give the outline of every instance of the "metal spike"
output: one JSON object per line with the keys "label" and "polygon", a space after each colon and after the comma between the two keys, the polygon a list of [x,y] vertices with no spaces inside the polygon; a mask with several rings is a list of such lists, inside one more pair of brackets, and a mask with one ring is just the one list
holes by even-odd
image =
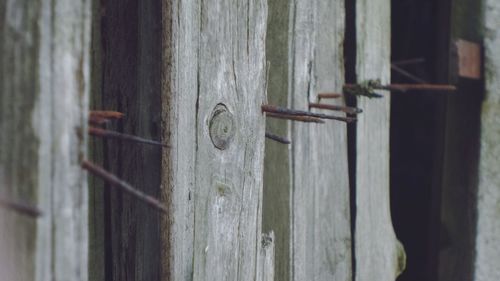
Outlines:
{"label": "metal spike", "polygon": [[90,135],[107,138],[113,138],[122,140],[142,143],[152,145],[167,147],[169,147],[169,146],[160,142],[155,141],[146,139],[136,136],[121,133],[109,130],[93,127],[89,127],[88,131]]}
{"label": "metal spike", "polygon": [[341,117],[323,114],[319,113],[315,113],[306,111],[296,110],[270,105],[262,105],[261,108],[263,112],[269,113],[273,113],[286,115],[303,116],[307,116],[319,118],[324,119],[328,119],[340,121],[349,123],[357,120],[356,118],[346,117]]}
{"label": "metal spike", "polygon": [[282,144],[290,144],[291,142],[291,141],[287,139],[287,138],[272,134],[273,133],[266,132],[265,135],[265,137],[272,140]]}
{"label": "metal spike", "polygon": [[168,208],[164,206],[161,202],[154,198],[136,189],[126,182],[124,181],[100,167],[84,159],[81,164],[83,168],[91,173],[96,176],[111,184],[111,185],[119,188],[123,191],[153,207],[165,213],[168,213]]}

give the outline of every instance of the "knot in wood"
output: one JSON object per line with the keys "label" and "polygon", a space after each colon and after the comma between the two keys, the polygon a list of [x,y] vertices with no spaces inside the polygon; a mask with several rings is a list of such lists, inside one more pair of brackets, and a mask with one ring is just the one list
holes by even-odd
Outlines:
{"label": "knot in wood", "polygon": [[224,104],[218,104],[214,109],[209,124],[209,131],[212,142],[217,149],[224,150],[228,148],[234,136],[236,130],[233,116]]}

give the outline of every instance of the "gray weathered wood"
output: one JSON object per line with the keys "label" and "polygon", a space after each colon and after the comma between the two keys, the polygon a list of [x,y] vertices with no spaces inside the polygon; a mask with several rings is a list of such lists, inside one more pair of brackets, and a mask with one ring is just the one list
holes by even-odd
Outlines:
{"label": "gray weathered wood", "polygon": [[[264,232],[273,231],[276,238],[274,242],[275,262],[275,280],[289,281],[291,272],[291,221],[292,209],[290,204],[292,189],[291,161],[292,157],[290,147],[270,140],[266,140],[265,147],[264,178],[263,211],[262,223]],[[269,2],[268,23],[266,42],[266,58],[269,63],[269,68],[267,89],[268,93],[268,104],[287,106],[289,102],[289,73],[290,25],[290,0],[274,0]],[[282,136],[290,137],[290,122],[266,117],[266,131]]]}
{"label": "gray weathered wood", "polygon": [[257,268],[256,281],[274,281],[275,271],[274,272],[275,262],[275,250],[274,242],[275,238],[273,232],[267,234],[263,234],[259,251],[259,258]]}
{"label": "gray weathered wood", "polygon": [[86,156],[86,124],[89,84],[90,1],[9,1],[0,2],[0,132],[0,192],[14,200],[23,200],[39,207],[44,213],[43,217],[36,219],[29,218],[1,209],[1,240],[6,239],[0,252],[9,258],[0,257],[0,267],[9,271],[1,270],[3,280],[87,280],[87,191],[86,175],[80,167],[80,160]]}
{"label": "gray weathered wood", "polygon": [[[262,175],[264,140],[264,119],[260,107],[265,99],[265,39],[267,10],[266,1],[167,1],[163,8],[165,34],[163,40],[165,54],[163,83],[164,128],[163,137],[173,147],[163,155],[163,199],[171,208],[170,216],[163,219],[163,233],[165,242],[163,248],[164,263],[162,277],[166,280],[254,280],[261,237]],[[226,150],[217,149],[212,142],[210,126],[218,126],[217,122],[212,120],[214,109],[222,102],[232,115],[232,126],[220,127],[218,138],[235,133]],[[231,125],[227,115],[220,115],[221,121]]]}
{"label": "gray weathered wood", "polygon": [[[395,280],[404,268],[405,264],[405,257],[403,248],[395,236],[391,220],[389,194],[389,144],[390,94],[386,92],[381,99],[358,98],[358,106],[364,110],[357,123],[356,138],[356,208],[357,212],[355,228],[355,253],[356,269],[355,276],[357,281],[376,280]],[[390,83],[390,0],[358,0],[356,4],[356,22],[357,56],[356,71],[358,83],[370,79],[380,79],[382,83]]]}
{"label": "gray weathered wood", "polygon": [[477,227],[475,275],[474,280],[480,281],[493,280],[500,280],[500,268],[498,264],[500,257],[500,176],[498,172],[498,159],[500,159],[500,89],[500,2],[491,0],[485,2],[485,64],[486,98],[482,106],[481,145],[479,172],[479,181],[477,210],[478,220]]}
{"label": "gray weathered wood", "polygon": [[[324,125],[296,123],[291,124],[281,120],[268,120],[267,125],[272,132],[292,136],[291,149],[285,146],[268,142],[266,148],[264,215],[264,226],[266,231],[274,230],[276,236],[276,280],[351,280],[351,243],[346,125],[336,121],[329,121]],[[309,102],[317,102],[317,93],[340,91],[344,80],[343,46],[345,21],[343,1],[274,1],[270,6],[269,31],[266,48],[270,64],[269,101],[273,104],[307,110]],[[323,103],[345,104],[343,100],[322,100]]]}
{"label": "gray weathered wood", "polygon": [[[292,268],[293,280],[351,280],[351,243],[347,149],[346,124],[335,121],[328,121],[322,125],[314,125],[299,123],[294,123],[292,127],[292,151],[293,155],[292,172],[292,206],[293,210],[292,225]],[[344,20],[344,1],[296,1],[292,7],[293,21],[291,31],[293,35],[290,57],[291,67],[291,107],[299,109],[308,109],[308,103],[317,101],[317,94],[323,92],[336,92],[341,90],[344,80],[343,60]],[[343,103],[343,100],[322,102]]]}

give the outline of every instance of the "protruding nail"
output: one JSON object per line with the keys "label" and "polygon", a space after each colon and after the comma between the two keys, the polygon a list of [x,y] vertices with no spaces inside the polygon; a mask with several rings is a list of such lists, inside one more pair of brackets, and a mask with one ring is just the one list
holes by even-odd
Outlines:
{"label": "protruding nail", "polygon": [[120,179],[116,176],[112,174],[100,167],[84,159],[81,164],[83,168],[91,173],[96,176],[111,184],[111,185],[119,188],[123,191],[153,207],[161,211],[166,213],[168,212],[168,208],[164,206],[161,202],[154,198],[136,189],[126,182]]}
{"label": "protruding nail", "polygon": [[398,91],[403,92],[411,90],[440,91],[444,91],[448,92],[455,91],[456,87],[452,85],[436,84],[397,84],[381,85],[378,80],[369,80],[359,84],[344,84],[344,91],[349,94],[365,96],[372,98],[373,97],[382,97],[382,95],[375,93],[374,90],[379,90]]}
{"label": "protruding nail", "polygon": [[382,85],[375,88],[379,89],[393,91],[398,91],[403,92],[412,90],[427,91],[437,91],[452,92],[457,90],[456,86],[445,84],[391,84],[387,85]]}
{"label": "protruding nail", "polygon": [[88,131],[90,135],[107,138],[113,138],[126,141],[130,141],[135,142],[158,146],[169,147],[169,146],[160,142],[154,141],[131,135],[120,133],[113,131],[108,130],[94,127],[89,127]]}
{"label": "protruding nail", "polygon": [[416,64],[423,63],[425,62],[425,58],[416,58],[414,59],[410,59],[395,61],[392,62],[392,64],[400,66],[405,65]]}
{"label": "protruding nail", "polygon": [[24,203],[18,202],[14,202],[10,200],[8,200],[4,198],[0,198],[0,206],[14,211],[19,213],[25,215],[36,218],[42,215],[42,212],[37,208],[33,206]]}
{"label": "protruding nail", "polygon": [[307,116],[319,118],[324,119],[328,119],[340,121],[349,123],[358,120],[355,118],[345,117],[341,117],[323,114],[319,113],[315,113],[306,111],[296,110],[270,105],[262,105],[261,108],[263,112],[269,113],[273,113],[286,115],[303,116]]}
{"label": "protruding nail", "polygon": [[101,111],[95,110],[89,112],[89,123],[97,125],[101,125],[110,121],[110,120],[114,120],[123,118],[124,114],[120,112],[114,111]]}
{"label": "protruding nail", "polygon": [[265,135],[265,137],[272,140],[282,144],[290,144],[291,142],[287,138],[279,136],[266,132]]}
{"label": "protruding nail", "polygon": [[414,81],[414,82],[423,84],[427,83],[426,81],[410,73],[396,65],[395,64],[391,64],[391,69],[408,78]]}
{"label": "protruding nail", "polygon": [[358,114],[362,112],[362,110],[358,108],[343,106],[334,105],[328,104],[314,103],[310,103],[309,106],[311,108],[327,109],[328,110],[341,111],[350,114]]}
{"label": "protruding nail", "polygon": [[284,114],[274,113],[266,113],[266,116],[272,118],[289,120],[296,121],[312,123],[323,123],[325,122],[321,119],[316,117],[306,116],[300,116]]}
{"label": "protruding nail", "polygon": [[333,99],[340,98],[344,95],[343,94],[337,93],[319,93],[318,96],[319,101],[321,99]]}

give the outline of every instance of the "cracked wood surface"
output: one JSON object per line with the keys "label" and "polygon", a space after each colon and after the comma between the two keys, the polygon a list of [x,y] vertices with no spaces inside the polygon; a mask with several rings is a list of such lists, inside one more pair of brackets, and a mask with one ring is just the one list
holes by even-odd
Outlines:
{"label": "cracked wood surface", "polygon": [[[351,280],[351,243],[346,125],[340,122],[328,120],[322,125],[276,120],[267,120],[268,130],[284,136],[291,136],[292,145],[286,146],[267,141],[266,146],[264,204],[264,231],[274,230],[276,236],[276,280]],[[266,45],[270,67],[268,97],[271,104],[302,110],[308,110],[308,104],[317,102],[317,93],[340,91],[344,80],[343,44],[344,40],[345,12],[343,1],[289,1],[283,0],[270,3],[268,35]],[[322,100],[322,103],[344,105],[344,100]],[[322,110],[313,111],[331,114]]]}

